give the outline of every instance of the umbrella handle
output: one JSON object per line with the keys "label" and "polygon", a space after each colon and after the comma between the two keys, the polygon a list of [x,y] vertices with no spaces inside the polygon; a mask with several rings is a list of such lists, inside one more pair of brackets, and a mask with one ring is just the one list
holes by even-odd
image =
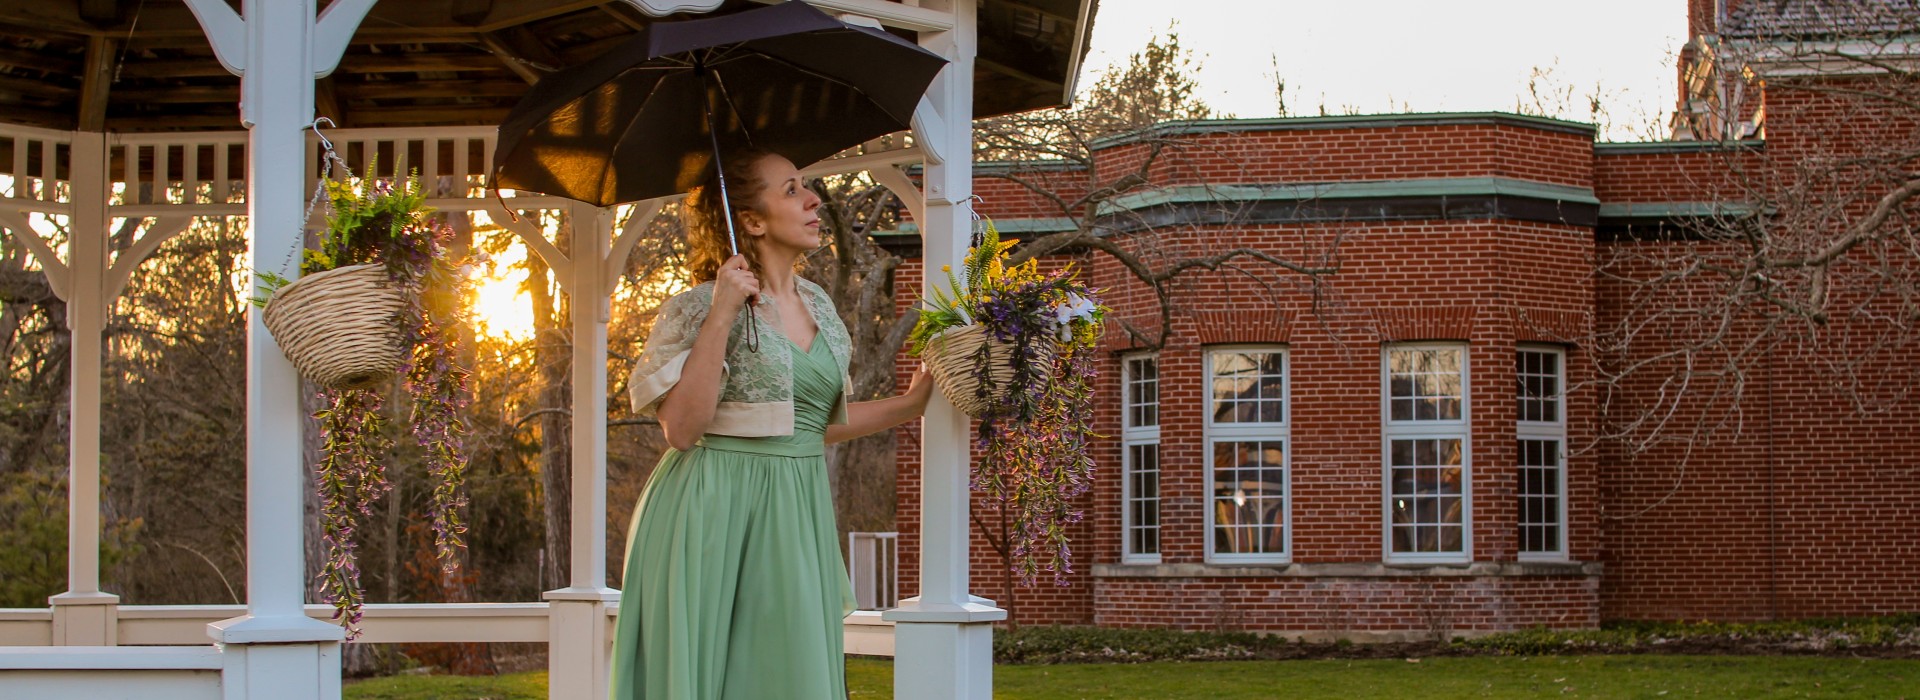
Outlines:
{"label": "umbrella handle", "polygon": [[[711,102],[703,104],[708,128],[720,193],[720,199],[731,252],[734,256],[740,255],[727,188],[727,182],[721,157],[721,152],[717,137],[717,128],[714,117]],[[759,343],[754,307],[757,301],[757,296],[747,298],[746,312],[748,324],[747,348],[751,352],[758,353]]]}

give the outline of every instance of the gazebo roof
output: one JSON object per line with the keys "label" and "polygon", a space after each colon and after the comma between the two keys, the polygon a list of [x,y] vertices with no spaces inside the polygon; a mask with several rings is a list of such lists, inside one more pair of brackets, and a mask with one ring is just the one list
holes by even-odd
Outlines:
{"label": "gazebo roof", "polygon": [[[346,127],[496,124],[527,87],[541,75],[586,61],[655,21],[621,0],[410,0],[376,3],[355,34],[337,70],[316,85],[316,111]],[[171,0],[46,0],[0,4],[0,121],[65,130],[133,132],[238,128],[239,79],[222,68],[187,4]],[[1096,0],[981,0],[978,41],[974,115],[987,116],[1063,104],[1084,54]],[[720,14],[756,6],[746,0],[728,0]]]}

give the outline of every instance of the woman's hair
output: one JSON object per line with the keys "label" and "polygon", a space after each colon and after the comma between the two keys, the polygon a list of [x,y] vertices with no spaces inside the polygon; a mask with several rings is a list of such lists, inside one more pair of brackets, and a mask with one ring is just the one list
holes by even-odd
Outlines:
{"label": "woman's hair", "polygon": [[[699,186],[691,190],[682,207],[688,231],[688,268],[695,283],[714,280],[721,265],[732,256],[722,204],[719,171],[709,166]],[[742,217],[746,212],[757,210],[758,198],[768,185],[758,178],[757,165],[774,152],[754,147],[744,147],[725,152],[719,162],[724,165],[726,176],[726,193],[733,217],[736,238],[752,272],[757,276],[763,272],[756,246],[745,232]]]}

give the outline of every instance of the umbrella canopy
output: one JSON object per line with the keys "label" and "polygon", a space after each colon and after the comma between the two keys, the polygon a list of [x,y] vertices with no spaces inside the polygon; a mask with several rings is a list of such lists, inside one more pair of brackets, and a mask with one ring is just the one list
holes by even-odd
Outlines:
{"label": "umbrella canopy", "polygon": [[717,144],[750,145],[781,154],[802,167],[877,136],[907,128],[920,97],[946,60],[882,29],[848,25],[806,4],[796,1],[715,18],[656,24],[588,64],[543,78],[511,111],[499,130],[492,183],[495,187],[540,192],[604,206],[674,194],[692,188],[713,159]]}

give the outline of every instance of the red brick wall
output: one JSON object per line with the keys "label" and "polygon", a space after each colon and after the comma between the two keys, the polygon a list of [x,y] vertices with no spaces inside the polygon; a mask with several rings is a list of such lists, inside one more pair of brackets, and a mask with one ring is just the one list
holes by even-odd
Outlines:
{"label": "red brick wall", "polygon": [[[1904,393],[1915,385],[1920,349],[1910,337],[1889,336],[1874,318],[1894,311],[1886,300],[1864,306],[1859,314],[1841,313],[1866,299],[1874,283],[1849,264],[1834,277],[1836,319],[1820,327],[1790,318],[1745,370],[1735,413],[1722,412],[1704,394],[1681,404],[1674,415],[1679,426],[1729,416],[1727,423],[1696,444],[1659,444],[1635,455],[1611,443],[1602,451],[1606,575],[1601,588],[1602,614],[1606,618],[1747,620],[1897,613],[1920,609],[1920,581],[1910,564],[1920,557],[1920,544],[1910,535],[1920,511],[1920,405]],[[1911,116],[1854,100],[1774,87],[1768,89],[1765,151],[1723,171],[1734,199],[1769,202],[1781,212],[1771,226],[1809,226],[1799,203],[1812,202],[1858,218],[1886,188],[1873,186],[1872,168],[1822,170],[1845,156],[1871,157],[1920,142]],[[1615,189],[1641,201],[1702,199],[1683,180],[1640,169],[1614,171],[1603,157],[1597,181],[1623,183]],[[1607,327],[1632,310],[1631,285],[1604,278],[1598,285],[1600,323]],[[1675,326],[1639,342],[1628,359],[1642,359],[1702,334]],[[1616,409],[1624,413],[1648,405],[1659,395],[1661,371],[1624,392]],[[1733,329],[1732,346],[1754,339],[1764,320],[1757,309]],[[1705,287],[1698,284],[1651,300],[1654,305],[1677,305]],[[1618,242],[1599,246],[1601,256],[1636,247],[1670,253],[1651,244]],[[1706,177],[1715,171],[1711,160],[1696,163]],[[1851,264],[1872,262],[1862,253]]]}
{"label": "red brick wall", "polygon": [[[1503,124],[1447,124],[1411,126],[1376,126],[1259,132],[1233,131],[1197,135],[1182,139],[1182,147],[1163,150],[1154,160],[1149,179],[1157,185],[1363,181],[1475,177],[1504,177],[1583,187],[1591,185],[1591,136]],[[1100,180],[1106,183],[1135,170],[1148,159],[1153,144],[1131,144],[1107,148],[1099,157]]]}
{"label": "red brick wall", "polygon": [[1203,630],[1263,630],[1314,638],[1447,639],[1457,635],[1540,627],[1589,629],[1599,624],[1593,605],[1568,605],[1568,601],[1593,601],[1598,582],[1588,577],[1310,578],[1222,578],[1194,579],[1115,578],[1104,581],[1095,593],[1096,624],[1120,627],[1166,627]]}

